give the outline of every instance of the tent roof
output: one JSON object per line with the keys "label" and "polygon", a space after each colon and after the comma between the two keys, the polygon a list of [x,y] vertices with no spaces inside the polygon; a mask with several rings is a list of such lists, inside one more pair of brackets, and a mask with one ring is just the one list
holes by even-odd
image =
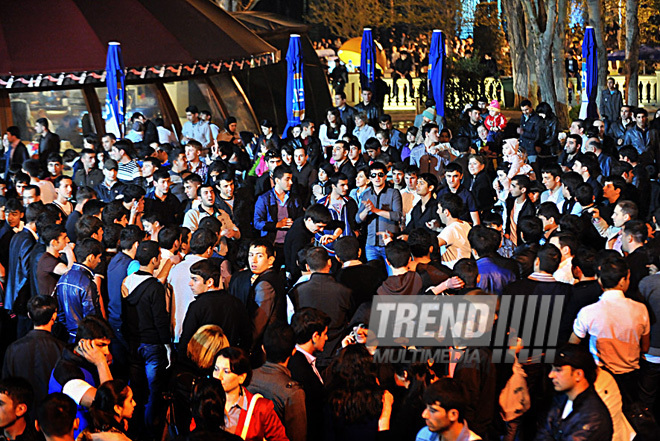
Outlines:
{"label": "tent roof", "polygon": [[280,32],[299,33],[308,33],[309,26],[288,18],[274,13],[255,11],[243,11],[241,12],[233,12],[232,16],[258,35],[267,35]]}
{"label": "tent roof", "polygon": [[202,72],[184,67],[199,66],[209,68],[208,63],[215,63],[221,69],[226,62],[225,70],[276,62],[279,55],[276,49],[257,36],[219,7],[207,0],[25,0],[3,2],[3,12],[0,16],[0,79],[13,76],[48,75],[73,72],[78,73],[104,70],[108,41],[121,42],[124,62],[127,68],[164,67],[167,73],[176,73],[170,67],[183,65],[177,76],[184,76]]}

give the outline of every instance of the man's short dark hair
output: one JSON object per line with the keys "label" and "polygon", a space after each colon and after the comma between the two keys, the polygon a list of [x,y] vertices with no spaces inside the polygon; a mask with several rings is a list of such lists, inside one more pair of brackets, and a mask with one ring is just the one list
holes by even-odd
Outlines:
{"label": "man's short dark hair", "polygon": [[323,270],[327,265],[329,260],[329,256],[327,252],[324,248],[320,247],[312,247],[306,252],[305,257],[306,263],[309,268],[311,272],[317,272]]}
{"label": "man's short dark hair", "polygon": [[629,270],[629,266],[623,257],[617,252],[613,250],[606,250],[601,252],[599,262],[598,273],[598,278],[601,285],[604,290],[615,288],[623,278],[627,277]]}
{"label": "man's short dark hair", "polygon": [[88,215],[94,217],[103,212],[101,211],[105,208],[106,204],[102,201],[98,199],[90,199],[84,204],[83,209],[83,216]]}
{"label": "man's short dark hair", "polygon": [[633,202],[628,200],[619,200],[616,205],[620,208],[621,212],[628,215],[631,220],[637,219],[639,212],[637,205]]}
{"label": "man's short dark hair", "polygon": [[[76,238],[78,242],[84,239],[89,238],[103,228],[103,224],[101,220],[94,216],[89,215],[85,214],[86,215],[81,216],[79,220],[75,223]],[[93,201],[89,201],[86,205],[87,205]]]}
{"label": "man's short dark hair", "polygon": [[49,394],[39,406],[36,419],[39,425],[40,430],[49,438],[56,437],[63,437],[72,432],[77,413],[77,405],[69,396],[59,392]]}
{"label": "man's short dark hair", "polygon": [[475,260],[471,258],[463,258],[458,260],[454,266],[453,271],[454,275],[460,278],[464,282],[466,287],[476,287],[477,283],[477,279],[479,275],[479,271]]}
{"label": "man's short dark hair", "polygon": [[13,136],[19,138],[20,140],[20,128],[16,126],[11,126],[6,129],[6,132]]}
{"label": "man's short dark hair", "polygon": [[44,211],[44,205],[40,202],[33,202],[26,207],[25,212],[25,222],[29,224],[31,223],[35,223],[39,217]]}
{"label": "man's short dark hair", "polygon": [[113,339],[113,332],[108,322],[101,318],[94,315],[88,315],[78,322],[78,327],[75,341],[76,345],[80,340],[109,339]]}
{"label": "man's short dark hair", "polygon": [[521,101],[520,105],[521,109],[523,107],[532,107],[532,104],[530,100],[526,99]]}
{"label": "man's short dark hair", "polygon": [[59,189],[60,185],[61,185],[62,181],[67,180],[71,181],[72,184],[73,182],[72,177],[64,175],[60,175],[54,180],[53,181],[53,185],[55,189]]}
{"label": "man's short dark hair", "polygon": [[163,169],[157,169],[153,174],[153,178],[154,182],[157,182],[163,179],[171,179],[170,175],[168,171]]}
{"label": "man's short dark hair", "polygon": [[337,258],[342,262],[346,262],[352,260],[357,260],[359,257],[359,253],[360,245],[358,239],[351,235],[347,236],[341,237],[335,241],[334,251]]}
{"label": "man's short dark hair", "polygon": [[620,157],[626,158],[630,161],[634,163],[638,161],[639,157],[639,154],[637,150],[634,146],[630,145],[624,145],[619,149],[618,153]]}
{"label": "man's short dark hair", "polygon": [[431,130],[435,128],[435,129],[439,129],[439,125],[434,122],[430,122],[422,126],[422,138],[424,139]]}
{"label": "man's short dark hair", "polygon": [[561,214],[556,204],[552,202],[545,202],[539,205],[537,212],[537,216],[543,216],[548,220],[553,218],[558,225],[561,218]]}
{"label": "man's short dark hair", "polygon": [[338,185],[340,181],[348,181],[348,177],[343,173],[336,173],[331,176],[330,176],[329,180],[332,186],[336,186]]}
{"label": "man's short dark hair", "polygon": [[593,187],[585,182],[586,183],[579,184],[575,190],[574,196],[578,203],[584,207],[590,205],[594,202],[594,194]]}
{"label": "man's short dark hair", "polygon": [[61,165],[63,164],[62,157],[59,153],[58,153],[53,152],[49,154],[47,158],[47,163],[51,163],[53,162],[58,163]]}
{"label": "man's short dark hair", "polygon": [[409,244],[405,241],[401,240],[393,240],[385,246],[385,252],[386,258],[390,265],[395,269],[402,268],[407,266],[411,259],[411,253]]}
{"label": "man's short dark hair", "polygon": [[453,409],[458,412],[458,421],[463,423],[467,404],[462,389],[453,378],[441,378],[428,386],[423,395],[423,400],[426,405],[437,405],[441,407],[447,412]]}
{"label": "man's short dark hair", "polygon": [[249,248],[254,248],[262,247],[265,249],[267,257],[275,257],[275,250],[272,242],[264,238],[258,238],[254,239],[250,242]]}
{"label": "man's short dark hair", "polygon": [[511,179],[512,183],[513,181],[517,182],[519,187],[522,188],[526,188],[524,189],[529,190],[531,183],[531,182],[530,178],[526,175],[518,174],[520,175],[516,175]]}
{"label": "man's short dark hair", "polygon": [[595,277],[597,273],[598,265],[596,252],[592,249],[582,247],[584,248],[580,248],[573,258],[572,263],[573,267],[579,268],[582,273],[585,277]]}
{"label": "man's short dark hair", "polygon": [[102,220],[103,224],[107,225],[111,225],[117,221],[121,221],[124,217],[128,220],[130,215],[130,211],[125,208],[121,200],[114,200],[107,204],[102,213]]}
{"label": "man's short dark hair", "polygon": [[568,247],[570,251],[571,255],[575,256],[579,248],[579,241],[577,237],[573,233],[569,232],[560,231],[556,231],[549,237],[551,238],[556,237],[561,247]]}
{"label": "man's short dark hair", "polygon": [[190,106],[186,107],[185,112],[189,112],[193,114],[195,114],[199,113],[197,106],[193,105],[188,105]]}
{"label": "man's short dark hair", "polygon": [[204,259],[193,264],[190,268],[190,274],[200,276],[205,283],[208,279],[213,279],[213,286],[219,286],[220,282],[221,275],[220,266],[213,264],[209,259]]}
{"label": "man's short dark hair", "polygon": [[24,188],[23,193],[25,196],[25,192],[32,191],[34,191],[34,195],[37,196],[41,196],[41,192],[40,187],[34,184],[30,184],[32,185],[28,185]]}
{"label": "man's short dark hair", "polygon": [[542,175],[544,173],[551,174],[554,178],[559,177],[562,175],[562,170],[560,165],[556,163],[547,163],[542,167],[541,171]]}
{"label": "man's short dark hair", "polygon": [[322,223],[327,224],[332,222],[332,217],[328,208],[323,205],[319,204],[312,204],[306,211],[304,217],[305,220],[310,219],[315,223]]}
{"label": "man's short dark hair", "polygon": [[128,203],[134,201],[138,201],[147,194],[142,187],[132,184],[126,184],[122,190],[123,197],[123,202]]}
{"label": "man's short dark hair", "polygon": [[501,236],[499,232],[491,228],[481,225],[474,225],[468,234],[468,238],[470,245],[477,253],[480,258],[492,255],[497,252],[501,241]]}
{"label": "man's short dark hair", "polygon": [[[9,397],[13,402],[14,407],[20,404],[26,405],[28,413],[31,408],[33,407],[34,395],[33,387],[29,381],[23,377],[9,376],[0,380],[0,394],[3,394]],[[28,415],[27,412],[21,417],[27,419]]]}
{"label": "man's short dark hair", "polygon": [[29,316],[35,326],[43,326],[49,323],[54,313],[57,311],[58,307],[57,301],[54,296],[46,295],[36,295],[38,296],[31,297],[27,305]]}
{"label": "man's short dark hair", "polygon": [[430,250],[437,242],[436,236],[428,230],[424,228],[417,228],[408,234],[408,244],[410,248],[410,252],[414,259],[426,256],[430,254]]}
{"label": "man's short dark hair", "polygon": [[137,249],[135,258],[141,266],[147,266],[151,261],[155,257],[159,256],[160,252],[160,248],[157,242],[152,240],[148,240],[140,243]]}
{"label": "man's short dark hair", "polygon": [[537,254],[537,258],[539,259],[539,270],[551,274],[553,274],[557,270],[561,261],[561,255],[560,251],[557,247],[553,245],[548,243],[540,248]]}
{"label": "man's short dark hair", "polygon": [[168,250],[172,249],[176,241],[179,240],[180,235],[179,231],[177,227],[163,227],[158,233],[157,240],[158,238],[158,244],[160,248]]}
{"label": "man's short dark hair", "polygon": [[457,195],[453,193],[448,192],[441,195],[438,199],[438,204],[443,210],[447,210],[453,218],[460,218],[464,211],[465,205],[462,199]]}
{"label": "man's short dark hair", "polygon": [[47,118],[38,118],[35,122],[41,125],[47,129],[49,128],[49,123]]}
{"label": "man's short dark hair", "polygon": [[41,165],[39,160],[34,159],[28,159],[23,162],[22,167],[29,176],[33,178],[38,177],[41,171]]}
{"label": "man's short dark hair", "polygon": [[203,228],[198,228],[192,235],[190,242],[190,253],[200,255],[206,252],[207,250],[215,245],[217,241],[217,234],[207,229]]}
{"label": "man's short dark hair", "polygon": [[370,173],[374,171],[381,171],[387,174],[387,166],[381,162],[377,161],[374,161],[369,167],[369,169]]}
{"label": "man's short dark hair", "polygon": [[648,229],[646,223],[640,220],[630,220],[624,224],[623,228],[623,232],[628,235],[632,236],[634,241],[639,244],[644,244],[648,238]]}
{"label": "man's short dark hair", "polygon": [[599,162],[597,156],[592,151],[587,153],[580,153],[576,156],[575,161],[578,161],[583,167],[587,168],[588,173],[593,177],[597,177],[601,171]]}
{"label": "man's short dark hair", "polygon": [[82,263],[90,256],[100,256],[103,252],[103,248],[102,244],[98,240],[90,238],[86,238],[82,240],[78,240],[74,249],[74,252],[77,262]]}
{"label": "man's short dark hair", "polygon": [[273,176],[273,180],[278,179],[282,179],[285,174],[292,174],[290,168],[284,165],[280,165],[275,168],[272,175]]}
{"label": "man's short dark hair", "polygon": [[299,309],[293,316],[291,320],[291,325],[294,331],[295,335],[296,344],[304,344],[310,341],[315,333],[322,334],[325,329],[329,326],[331,320],[329,316],[322,311],[308,307]]}
{"label": "man's short dark hair", "polygon": [[543,226],[542,222],[538,217],[534,216],[524,216],[519,219],[518,225],[518,229],[520,232],[521,237],[524,243],[532,244],[533,243],[539,243],[543,236]]}
{"label": "man's short dark hair", "polygon": [[270,325],[266,328],[263,339],[263,343],[267,361],[274,363],[283,363],[291,356],[296,344],[296,340],[294,331],[292,327],[285,323],[279,323],[277,322]]}
{"label": "man's short dark hair", "polygon": [[566,139],[570,139],[574,140],[577,146],[580,147],[582,146],[583,140],[581,136],[576,134],[569,134]]}
{"label": "man's short dark hair", "polygon": [[46,246],[49,246],[52,240],[57,240],[62,234],[66,234],[66,230],[64,226],[60,224],[49,224],[44,227],[41,232],[40,238]]}
{"label": "man's short dark hair", "polygon": [[97,196],[96,192],[92,187],[86,186],[81,186],[83,187],[78,187],[76,193],[76,201],[79,203],[83,201],[84,201],[95,198]]}
{"label": "man's short dark hair", "polygon": [[459,164],[455,162],[450,162],[452,163],[448,163],[445,167],[445,172],[457,172],[461,174],[463,174],[463,167]]}
{"label": "man's short dark hair", "polygon": [[119,246],[121,250],[128,250],[137,242],[141,242],[144,238],[144,232],[138,226],[134,225],[130,225],[122,229],[119,238]]}
{"label": "man's short dark hair", "polygon": [[639,115],[648,116],[648,111],[642,107],[638,107],[634,110],[634,114],[636,118]]}
{"label": "man's short dark hair", "polygon": [[202,184],[202,179],[198,174],[194,173],[191,173],[186,176],[182,180],[184,184],[189,182],[193,182],[200,185]]}
{"label": "man's short dark hair", "polygon": [[434,186],[433,187],[432,193],[436,193],[439,187],[438,185],[439,183],[437,178],[434,174],[430,173],[422,173],[417,176],[419,181],[420,180],[421,180],[425,182],[430,186]]}
{"label": "man's short dark hair", "polygon": [[573,171],[562,174],[561,178],[561,182],[567,190],[571,196],[571,197],[575,197],[575,192],[578,186],[584,182],[583,178],[579,174]]}

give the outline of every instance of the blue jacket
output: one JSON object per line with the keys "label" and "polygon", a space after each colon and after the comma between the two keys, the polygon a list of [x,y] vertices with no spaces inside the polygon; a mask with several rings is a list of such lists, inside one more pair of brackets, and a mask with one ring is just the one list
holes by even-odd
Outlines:
{"label": "blue jacket", "polygon": [[[279,200],[273,188],[271,190],[259,196],[256,203],[254,214],[254,228],[260,231],[261,237],[265,237],[269,240],[274,242],[277,231],[276,225],[278,221],[278,208]],[[289,192],[286,202],[288,213],[288,217],[294,220],[303,215],[303,207],[300,199],[296,196]]]}
{"label": "blue jacket", "polygon": [[128,275],[128,267],[133,259],[123,252],[120,252],[112,258],[108,266],[107,274],[108,304],[108,320],[113,328],[120,328],[122,323],[122,301],[121,288],[123,281]]}
{"label": "blue jacket", "polygon": [[55,292],[58,300],[58,321],[65,325],[69,335],[69,342],[74,343],[77,331],[78,322],[88,315],[95,314],[100,314],[99,297],[92,270],[82,264],[74,263],[71,269],[61,277],[57,284]]}
{"label": "blue jacket", "polygon": [[10,243],[9,250],[9,266],[6,277],[6,288],[4,300],[4,309],[13,311],[16,314],[27,315],[27,304],[31,296],[30,277],[30,254],[36,243],[34,236],[26,227],[23,230],[13,236]]}
{"label": "blue jacket", "polygon": [[650,142],[650,138],[649,133],[650,129],[643,131],[636,125],[631,125],[626,131],[624,137],[624,145],[632,145],[638,152],[640,154],[644,153],[648,150]]}

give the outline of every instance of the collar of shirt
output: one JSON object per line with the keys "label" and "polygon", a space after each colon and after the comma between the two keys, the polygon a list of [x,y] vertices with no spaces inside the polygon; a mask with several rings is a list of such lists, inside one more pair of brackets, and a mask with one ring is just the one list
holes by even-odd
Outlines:
{"label": "collar of shirt", "polygon": [[310,364],[315,364],[316,358],[316,357],[311,354],[307,352],[298,345],[296,345],[296,350],[302,353]]}
{"label": "collar of shirt", "polygon": [[24,228],[27,230],[31,233],[36,241],[40,240],[39,239],[39,238],[36,232],[29,228]]}
{"label": "collar of shirt", "polygon": [[12,230],[15,232],[13,233],[17,233],[23,230],[24,226],[24,221],[20,221],[19,225],[17,227],[13,227]]}
{"label": "collar of shirt", "polygon": [[624,292],[620,290],[612,289],[610,290],[605,290],[602,295],[601,293],[600,299],[605,300],[621,299],[625,298]]}
{"label": "collar of shirt", "polygon": [[556,282],[555,278],[551,275],[546,273],[540,272],[533,272],[528,278],[535,281],[542,282]]}
{"label": "collar of shirt", "polygon": [[249,404],[247,399],[247,395],[244,392],[244,390],[242,386],[240,388],[240,397],[236,404],[234,404],[230,409],[239,408],[243,410],[247,412]]}
{"label": "collar of shirt", "polygon": [[272,190],[275,196],[275,198],[278,204],[283,207],[286,206],[287,203],[289,198],[289,192],[285,192],[284,194],[284,198],[285,199],[281,200],[278,194],[275,189],[274,187]]}

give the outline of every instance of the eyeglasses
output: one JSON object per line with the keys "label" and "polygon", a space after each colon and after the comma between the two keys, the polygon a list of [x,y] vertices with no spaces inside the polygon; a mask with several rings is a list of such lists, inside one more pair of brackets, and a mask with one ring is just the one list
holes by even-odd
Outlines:
{"label": "eyeglasses", "polygon": [[372,178],[377,178],[375,177],[381,178],[385,177],[385,174],[382,172],[378,172],[380,173],[371,173],[370,176]]}

